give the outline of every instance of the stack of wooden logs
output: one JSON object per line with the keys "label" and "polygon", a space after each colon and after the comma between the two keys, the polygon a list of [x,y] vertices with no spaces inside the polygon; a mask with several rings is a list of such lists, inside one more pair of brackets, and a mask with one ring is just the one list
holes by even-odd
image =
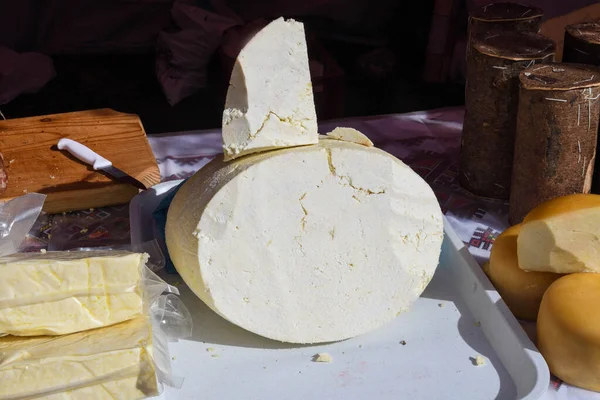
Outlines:
{"label": "stack of wooden logs", "polygon": [[475,195],[509,201],[509,223],[518,224],[528,212],[543,201],[567,194],[591,192],[598,141],[598,130],[600,111],[600,23],[589,23],[567,26],[565,33],[564,62],[556,63],[554,59],[556,47],[552,40],[539,34],[540,24],[543,14],[541,9],[511,3],[497,3],[480,8],[471,14],[469,26],[469,48],[467,52],[467,75],[465,116],[462,141],[459,181],[462,187]]}

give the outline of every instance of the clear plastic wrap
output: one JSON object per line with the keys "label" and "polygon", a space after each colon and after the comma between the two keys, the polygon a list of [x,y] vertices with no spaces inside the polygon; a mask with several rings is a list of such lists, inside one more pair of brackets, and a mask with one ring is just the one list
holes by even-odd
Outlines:
{"label": "clear plastic wrap", "polygon": [[52,215],[51,219],[52,233],[48,241],[48,251],[61,251],[87,247],[102,247],[130,244],[129,211],[127,205],[113,206],[87,209]]}
{"label": "clear plastic wrap", "polygon": [[[18,336],[60,335],[117,324],[148,312],[163,293],[179,294],[178,288],[168,284],[154,273],[147,265],[149,257],[147,253],[132,252],[133,248],[125,249],[109,249],[103,248],[78,251],[35,253],[20,253],[0,258],[0,275],[11,274],[11,280],[0,280],[0,332]],[[153,254],[154,269],[164,264],[164,259],[159,251]],[[154,249],[156,245],[142,244],[133,247],[139,250],[143,248]]]}
{"label": "clear plastic wrap", "polygon": [[[180,387],[184,378],[172,376],[168,342],[192,333],[181,328],[189,325],[189,314],[175,295],[167,294],[158,297],[157,304],[168,305],[168,321],[161,306],[151,306],[149,316],[144,316],[108,327],[61,336],[42,336],[30,338],[8,336],[0,339],[0,399],[16,400],[43,397],[49,399],[99,398],[108,394],[115,398],[140,399],[160,394],[165,386]],[[164,329],[170,324],[174,324],[178,329]]]}
{"label": "clear plastic wrap", "polygon": [[40,214],[46,197],[45,195],[34,193],[21,196],[0,204],[0,256],[9,255],[18,251],[21,244]]}
{"label": "clear plastic wrap", "polygon": [[148,254],[149,258],[146,266],[153,271],[159,271],[165,267],[165,258],[160,246],[156,240],[146,242],[135,244],[129,244],[95,247],[81,247],[68,249],[64,249],[68,251],[84,251],[107,250],[122,250],[137,253],[143,253]]}
{"label": "clear plastic wrap", "polygon": [[171,369],[171,358],[168,348],[168,343],[191,337],[193,324],[191,316],[189,312],[179,297],[172,294],[165,294],[160,296],[152,305],[150,309],[150,314],[152,319],[153,339],[153,359],[156,366],[157,379],[160,384],[176,388],[180,388],[184,381],[183,377],[173,375]]}
{"label": "clear plastic wrap", "polygon": [[[166,283],[155,273],[164,267],[164,257],[156,241],[139,244],[96,247],[82,247],[68,251],[16,253],[41,212],[45,195],[28,194],[0,205],[0,276],[11,277],[0,281],[0,332],[19,333],[23,336],[0,335],[0,399],[21,399],[42,397],[52,400],[68,398],[95,398],[101,395],[132,399],[143,398],[160,394],[163,385],[180,387],[184,379],[172,375],[168,347],[168,342],[190,337],[192,328],[192,319],[187,309],[178,297],[179,289]],[[131,257],[123,268],[122,259],[116,264],[114,257]],[[92,311],[105,310],[109,320]],[[73,261],[87,259],[85,263]]]}

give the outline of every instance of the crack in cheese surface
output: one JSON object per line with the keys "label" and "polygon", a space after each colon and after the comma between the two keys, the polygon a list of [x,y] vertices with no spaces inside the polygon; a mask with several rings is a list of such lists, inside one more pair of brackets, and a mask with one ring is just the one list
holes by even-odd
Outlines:
{"label": "crack in cheese surface", "polygon": [[198,172],[179,190],[169,210],[166,231],[168,249],[176,268],[190,288],[212,309],[230,322],[257,334],[284,342],[311,343],[341,340],[368,332],[381,326],[409,307],[420,295],[431,279],[438,264],[443,233],[442,214],[434,193],[424,180],[399,160],[378,149],[331,139],[322,139],[318,145],[298,147],[247,156],[229,163],[217,158]]}
{"label": "crack in cheese surface", "polygon": [[0,332],[20,336],[51,335],[66,334],[111,325],[134,318],[143,312],[143,298],[140,286],[142,270],[148,258],[146,254],[115,251],[86,251],[78,252],[21,253],[0,258]]}
{"label": "crack in cheese surface", "polygon": [[158,394],[156,374],[152,356],[152,331],[150,321],[145,317],[141,317],[109,327],[60,336],[43,336],[27,338],[9,336],[0,338],[0,399],[12,400],[21,399],[40,398],[56,400],[63,399],[119,399],[128,400],[139,399]]}
{"label": "crack in cheese surface", "polygon": [[241,51],[236,60],[232,73],[222,120],[223,144],[224,156],[227,161],[247,154],[278,148],[318,143],[318,131],[303,23],[279,18],[258,32]]}

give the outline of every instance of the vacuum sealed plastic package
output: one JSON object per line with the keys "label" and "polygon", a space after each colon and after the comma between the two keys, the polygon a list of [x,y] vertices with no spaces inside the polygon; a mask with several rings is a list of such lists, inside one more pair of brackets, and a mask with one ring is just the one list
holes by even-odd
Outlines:
{"label": "vacuum sealed plastic package", "polygon": [[48,251],[62,251],[89,247],[93,248],[100,247],[127,245],[130,243],[129,210],[128,205],[121,205],[107,207],[86,209],[52,215],[51,220],[52,234],[48,241]]}
{"label": "vacuum sealed plastic package", "polygon": [[138,253],[146,253],[149,257],[146,266],[153,271],[159,271],[165,267],[165,257],[158,243],[154,238],[154,240],[142,243],[118,245],[95,247],[81,247],[69,249],[67,251],[85,251],[108,250],[120,250]]}
{"label": "vacuum sealed plastic package", "polygon": [[41,194],[33,193],[21,196],[0,204],[0,256],[16,253],[19,249],[21,244],[35,222],[41,212],[46,196]]}
{"label": "vacuum sealed plastic package", "polygon": [[148,254],[117,250],[99,250],[35,253],[18,253],[0,258],[0,276],[11,276],[0,281],[0,332],[18,336],[61,335],[113,325],[146,314],[162,293],[179,294],[178,289],[168,284],[147,267]]}
{"label": "vacuum sealed plastic package", "polygon": [[[160,307],[155,307],[149,314],[112,326],[60,336],[40,336],[31,338],[7,336],[0,339],[0,399],[16,400],[43,397],[47,399],[56,399],[71,398],[109,398],[140,399],[160,394],[164,386],[180,387],[184,379],[172,375],[167,341],[177,339],[165,332],[161,317]],[[186,321],[171,321],[184,326]],[[189,315],[178,313],[185,320]]]}
{"label": "vacuum sealed plastic package", "polygon": [[36,194],[28,194],[0,205],[0,283],[0,399],[16,400],[42,397],[55,400],[67,398],[116,398],[139,399],[157,395],[164,385],[179,387],[184,379],[172,375],[167,343],[191,336],[192,322],[190,314],[178,297],[179,289],[164,282],[155,272],[164,267],[164,258],[156,242],[100,248],[83,248],[71,251],[17,253],[23,240],[40,214],[45,196]]}

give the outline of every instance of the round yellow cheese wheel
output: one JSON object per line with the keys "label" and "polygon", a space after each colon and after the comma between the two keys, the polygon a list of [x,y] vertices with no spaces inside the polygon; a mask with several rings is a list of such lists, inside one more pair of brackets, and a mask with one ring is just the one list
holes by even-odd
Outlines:
{"label": "round yellow cheese wheel", "polygon": [[546,360],[552,373],[567,383],[589,390],[600,391],[600,307],[600,275],[593,273],[576,273],[567,275],[557,280],[549,287],[544,296],[540,307],[537,324],[538,348]]}
{"label": "round yellow cheese wheel", "polygon": [[491,251],[490,262],[484,269],[489,278],[513,314],[520,319],[535,321],[543,294],[552,283],[562,275],[553,273],[541,272],[527,272],[519,268],[517,253],[517,238],[521,228],[521,224],[506,229],[495,241]]}
{"label": "round yellow cheese wheel", "polygon": [[529,212],[524,219],[523,223],[547,219],[553,217],[564,214],[600,207],[600,195],[592,194],[573,194],[559,197],[547,201],[539,205]]}

